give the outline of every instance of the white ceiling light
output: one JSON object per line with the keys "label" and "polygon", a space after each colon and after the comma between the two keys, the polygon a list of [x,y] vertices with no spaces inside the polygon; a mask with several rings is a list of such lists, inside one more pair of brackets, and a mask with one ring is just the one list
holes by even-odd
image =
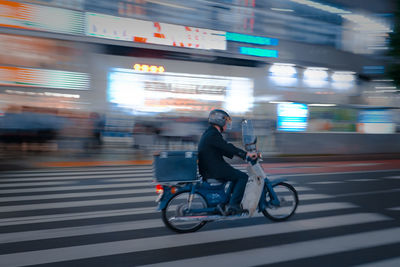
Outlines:
{"label": "white ceiling light", "polygon": [[290,77],[294,76],[297,72],[294,66],[296,65],[292,64],[280,63],[275,63],[270,67],[270,71],[273,75],[283,77]]}
{"label": "white ceiling light", "polygon": [[314,106],[329,107],[336,106],[336,104],[308,104],[308,106]]}
{"label": "white ceiling light", "polygon": [[274,104],[290,104],[294,102],[286,101],[269,101],[269,103]]}
{"label": "white ceiling light", "polygon": [[369,18],[362,15],[350,14],[342,14],[341,17],[350,21],[360,26],[356,29],[363,30],[367,30],[371,32],[391,32],[391,30],[389,26],[385,25],[384,24],[373,20]]}
{"label": "white ceiling light", "polygon": [[396,89],[396,87],[394,86],[379,86],[375,87],[375,89]]}
{"label": "white ceiling light", "polygon": [[308,0],[290,0],[293,2],[305,5],[311,7],[321,10],[331,13],[336,14],[348,14],[352,13],[352,12],[338,8],[316,2]]}
{"label": "white ceiling light", "polygon": [[294,10],[292,9],[276,8],[272,8],[270,9],[274,11],[287,12],[294,12]]}
{"label": "white ceiling light", "polygon": [[371,19],[362,15],[354,14],[350,11],[338,8],[312,1],[308,0],[289,0],[296,3],[301,4],[314,8],[328,12],[334,14],[338,14],[343,18],[358,24],[359,29],[377,32],[392,32],[389,26]]}
{"label": "white ceiling light", "polygon": [[317,80],[321,81],[322,80],[326,80],[328,77],[327,69],[326,68],[308,67],[304,72],[304,79],[309,80]]}
{"label": "white ceiling light", "polygon": [[372,80],[372,82],[392,82],[395,80],[391,79],[376,79]]}
{"label": "white ceiling light", "polygon": [[354,72],[342,71],[337,71],[332,74],[332,79],[334,82],[343,83],[350,83],[354,81],[355,79]]}

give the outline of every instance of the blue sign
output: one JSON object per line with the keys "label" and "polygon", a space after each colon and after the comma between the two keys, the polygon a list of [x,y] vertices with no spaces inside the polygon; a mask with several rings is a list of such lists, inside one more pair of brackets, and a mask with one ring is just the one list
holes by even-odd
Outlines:
{"label": "blue sign", "polygon": [[263,49],[259,48],[245,47],[240,47],[240,54],[255,56],[262,57],[270,57],[277,58],[278,56],[278,51],[276,50]]}
{"label": "blue sign", "polygon": [[247,43],[259,45],[278,45],[278,39],[266,37],[248,35],[244,34],[236,33],[226,32],[226,39],[227,41],[231,41]]}
{"label": "blue sign", "polygon": [[307,128],[308,112],[308,108],[306,104],[294,103],[280,103],[277,107],[277,129],[280,131],[292,131],[296,132],[305,131]]}
{"label": "blue sign", "polygon": [[393,123],[393,119],[392,114],[389,110],[381,110],[377,109],[379,110],[363,110],[359,112],[359,116],[358,121],[360,123]]}

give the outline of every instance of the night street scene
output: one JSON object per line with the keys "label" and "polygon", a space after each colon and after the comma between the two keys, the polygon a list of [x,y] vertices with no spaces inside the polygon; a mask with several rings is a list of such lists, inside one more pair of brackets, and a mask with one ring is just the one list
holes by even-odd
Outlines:
{"label": "night street scene", "polygon": [[0,267],[131,267],[136,266],[187,267],[222,266],[237,267],[259,266],[284,267],[400,267],[400,0],[62,0],[0,0]]}

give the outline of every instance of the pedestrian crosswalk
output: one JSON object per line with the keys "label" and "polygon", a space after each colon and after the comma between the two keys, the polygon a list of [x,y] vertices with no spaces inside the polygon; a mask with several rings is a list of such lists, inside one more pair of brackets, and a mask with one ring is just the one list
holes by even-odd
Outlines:
{"label": "pedestrian crosswalk", "polygon": [[[304,184],[296,180],[294,184],[299,194],[300,204],[294,217],[285,222],[273,223],[259,214],[251,218],[242,218],[238,220],[209,223],[198,232],[187,234],[175,234],[165,227],[157,210],[155,201],[156,197],[151,166],[121,166],[32,170],[5,172],[1,173],[0,182],[0,266],[8,267],[47,264],[51,266],[137,266],[145,265],[156,266],[250,266],[292,262],[298,260],[319,257],[325,257],[351,251],[359,251],[382,246],[400,245],[400,226],[392,217],[381,213],[363,209],[355,203],[344,201],[335,196],[318,192],[312,187],[312,183]],[[376,262],[398,262],[398,256],[380,259]],[[361,265],[370,263],[361,260],[356,263]],[[243,170],[243,166],[235,166]],[[399,208],[394,206],[393,211]]]}

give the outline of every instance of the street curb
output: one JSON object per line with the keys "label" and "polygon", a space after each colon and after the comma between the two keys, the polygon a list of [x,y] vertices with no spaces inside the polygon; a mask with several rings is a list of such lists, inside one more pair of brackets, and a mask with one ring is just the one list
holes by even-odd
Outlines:
{"label": "street curb", "polygon": [[[154,161],[148,158],[147,159],[135,160],[92,160],[88,159],[78,160],[69,160],[49,161],[29,162],[31,163],[24,162],[9,164],[0,164],[0,170],[24,169],[35,168],[47,168],[56,167],[60,168],[73,167],[84,167],[107,166],[137,165],[151,165]],[[400,154],[396,153],[391,154],[369,154],[361,155],[363,154],[353,155],[301,155],[295,156],[291,155],[263,156],[263,163],[288,163],[311,162],[347,161],[358,161],[381,160],[400,159]],[[236,158],[227,161],[231,164],[242,164],[245,162],[240,159]]]}

